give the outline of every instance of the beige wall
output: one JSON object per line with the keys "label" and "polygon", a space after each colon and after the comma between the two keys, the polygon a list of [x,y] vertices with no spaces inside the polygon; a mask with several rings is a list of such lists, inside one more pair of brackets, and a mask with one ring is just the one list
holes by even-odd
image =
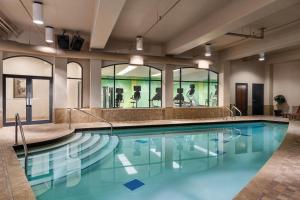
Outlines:
{"label": "beige wall", "polygon": [[100,107],[101,103],[101,83],[100,81],[101,77],[101,73],[102,61],[100,60],[90,60],[90,104],[90,108],[96,108]]}
{"label": "beige wall", "polygon": [[274,96],[281,94],[285,96],[287,100],[288,105],[291,106],[299,106],[300,104],[300,88],[299,90],[300,82],[300,61],[294,61],[285,63],[278,64],[274,64],[273,67],[273,80],[274,78],[273,92]]}
{"label": "beige wall", "polygon": [[[230,79],[229,83],[230,93],[230,102],[231,104],[235,104],[235,89],[236,83],[247,83],[248,85],[248,114],[251,115],[252,113],[252,84],[255,83],[264,84],[265,82],[265,62],[260,62],[256,59],[251,59],[253,60],[244,61],[242,60],[232,61],[230,67]],[[267,93],[268,89],[266,87],[265,89],[265,95],[267,95]]]}
{"label": "beige wall", "polygon": [[2,102],[3,96],[3,89],[2,85],[3,81],[3,73],[2,75],[3,71],[3,53],[4,52],[0,51],[0,127],[4,126],[3,125],[3,100]]}
{"label": "beige wall", "polygon": [[54,88],[53,94],[54,98],[54,102],[53,107],[56,108],[66,108],[67,106],[67,59],[65,58],[55,58],[54,77],[54,84],[53,88]]}

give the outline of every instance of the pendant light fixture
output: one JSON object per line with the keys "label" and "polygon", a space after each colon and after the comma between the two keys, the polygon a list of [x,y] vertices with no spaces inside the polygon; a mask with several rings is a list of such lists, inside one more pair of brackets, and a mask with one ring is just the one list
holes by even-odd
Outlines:
{"label": "pendant light fixture", "polygon": [[198,68],[205,69],[209,69],[210,63],[209,61],[205,60],[198,60],[197,62]]}
{"label": "pendant light fixture", "polygon": [[142,56],[138,55],[132,55],[130,58],[130,65],[144,65],[144,60]]}
{"label": "pendant light fixture", "polygon": [[33,12],[32,14],[33,22],[36,24],[40,25],[44,24],[43,17],[43,4],[40,2],[34,1],[33,3],[32,12]]}
{"label": "pendant light fixture", "polygon": [[136,50],[138,51],[142,51],[143,49],[143,40],[142,36],[137,36],[136,39]]}
{"label": "pendant light fixture", "polygon": [[205,47],[205,55],[204,53],[205,57],[210,57],[212,53],[211,52],[211,44],[206,44]]}
{"label": "pendant light fixture", "polygon": [[45,28],[45,41],[48,43],[53,43],[54,41],[54,31],[53,27],[47,26]]}
{"label": "pendant light fixture", "polygon": [[259,55],[259,59],[257,60],[261,61],[264,61],[265,59],[265,53],[260,53]]}

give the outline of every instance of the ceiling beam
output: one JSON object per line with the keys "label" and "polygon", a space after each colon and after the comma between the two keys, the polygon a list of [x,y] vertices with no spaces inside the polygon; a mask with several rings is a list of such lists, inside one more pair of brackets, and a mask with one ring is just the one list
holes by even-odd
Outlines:
{"label": "ceiling beam", "polygon": [[297,49],[293,49],[278,53],[268,56],[267,62],[271,64],[276,64],[288,62],[299,61],[300,59],[300,48],[295,48]]}
{"label": "ceiling beam", "polygon": [[[94,59],[105,60],[118,61],[128,63],[130,59],[131,55],[129,54],[125,54],[111,53],[103,52],[81,51],[66,51],[46,46],[39,46],[19,43],[14,41],[4,40],[0,40],[0,51],[7,52],[22,53],[28,55],[36,55],[52,57],[70,58],[79,59]],[[143,56],[145,64],[167,64],[181,66],[196,66],[196,60],[190,59],[179,58],[156,56],[147,56],[145,55]],[[206,60],[211,64],[212,64],[212,61]]]}
{"label": "ceiling beam", "polygon": [[96,8],[94,17],[94,21],[92,29],[91,34],[90,48],[96,48],[103,49],[105,46],[115,25],[124,5],[125,5],[126,1],[127,0],[96,0]]}
{"label": "ceiling beam", "polygon": [[212,40],[224,35],[229,32],[237,29],[264,17],[297,3],[299,3],[299,0],[236,0],[232,1],[225,6],[217,10],[213,13],[201,20],[193,26],[182,33],[173,39],[166,43],[166,54],[180,54],[186,51],[211,41]]}
{"label": "ceiling beam", "polygon": [[290,47],[296,46],[300,44],[300,24],[297,25],[289,27],[275,32],[270,34],[267,34],[266,37],[262,40],[250,40],[243,43],[237,46],[232,47],[228,49],[224,50],[220,52],[220,59],[223,60],[233,60],[242,58],[255,55],[260,53],[263,52],[268,52],[285,48]]}

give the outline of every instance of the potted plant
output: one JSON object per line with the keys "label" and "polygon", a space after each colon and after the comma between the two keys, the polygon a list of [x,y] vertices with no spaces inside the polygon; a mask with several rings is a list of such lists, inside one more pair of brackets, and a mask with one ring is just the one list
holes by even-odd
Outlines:
{"label": "potted plant", "polygon": [[276,104],[277,108],[277,110],[274,110],[275,117],[276,116],[282,116],[283,111],[282,108],[283,104],[286,103],[286,98],[282,95],[278,95],[274,97],[274,101],[278,104]]}

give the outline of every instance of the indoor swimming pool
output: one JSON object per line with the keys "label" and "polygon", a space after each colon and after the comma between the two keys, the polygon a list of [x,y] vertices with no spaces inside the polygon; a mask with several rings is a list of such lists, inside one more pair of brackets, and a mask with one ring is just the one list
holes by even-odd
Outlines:
{"label": "indoor swimming pool", "polygon": [[[137,128],[115,129],[112,136],[105,130],[93,130],[79,131],[67,139],[54,144],[30,148],[27,177],[38,200],[118,200],[122,199],[141,200],[160,200],[164,199],[181,200],[230,200],[244,187],[272,155],[284,139],[288,125],[284,124],[264,122],[245,123],[169,126],[145,128]],[[20,162],[24,167],[24,160],[22,152],[17,152]]]}

